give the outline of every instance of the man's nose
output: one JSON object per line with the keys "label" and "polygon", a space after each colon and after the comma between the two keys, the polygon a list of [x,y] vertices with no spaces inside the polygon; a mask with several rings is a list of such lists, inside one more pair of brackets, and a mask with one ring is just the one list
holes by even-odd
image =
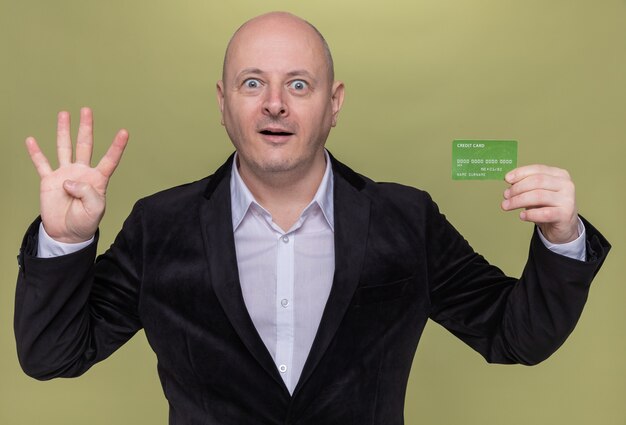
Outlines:
{"label": "man's nose", "polygon": [[268,115],[274,117],[280,117],[288,115],[288,108],[284,92],[282,87],[270,87],[266,92],[266,94],[263,105],[263,112]]}

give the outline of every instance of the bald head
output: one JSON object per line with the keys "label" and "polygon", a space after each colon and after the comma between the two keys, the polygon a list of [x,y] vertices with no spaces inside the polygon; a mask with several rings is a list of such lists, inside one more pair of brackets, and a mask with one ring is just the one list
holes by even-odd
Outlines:
{"label": "bald head", "polygon": [[273,191],[288,184],[294,188],[303,185],[315,192],[326,168],[324,146],[331,129],[335,124],[344,99],[344,85],[339,81],[334,81],[331,56],[325,41],[313,26],[302,19],[288,13],[274,12],[250,20],[239,28],[230,41],[226,52],[222,79],[216,83],[216,92],[223,125],[237,151],[240,175],[248,185]]}
{"label": "bald head", "polygon": [[301,37],[307,41],[303,42],[302,48],[312,48],[318,50],[321,54],[320,59],[325,61],[328,79],[331,85],[334,80],[334,65],[330,49],[325,39],[315,26],[303,19],[287,12],[271,12],[251,19],[240,26],[235,32],[228,43],[223,64],[222,80],[226,82],[228,77],[229,67],[228,67],[233,51],[237,49],[241,43],[245,43],[262,36],[271,37],[284,37],[288,39],[293,39],[293,37]]}

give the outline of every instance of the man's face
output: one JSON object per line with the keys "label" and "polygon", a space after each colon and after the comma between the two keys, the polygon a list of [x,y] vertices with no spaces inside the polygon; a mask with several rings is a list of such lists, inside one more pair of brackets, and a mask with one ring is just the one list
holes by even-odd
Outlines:
{"label": "man's face", "polygon": [[323,148],[330,129],[335,123],[343,98],[343,84],[330,81],[327,58],[320,39],[308,25],[290,16],[267,16],[250,22],[240,29],[231,42],[225,63],[223,80],[217,83],[217,93],[223,122],[229,136],[237,150],[241,167],[258,175],[300,170],[304,172],[323,157]]}

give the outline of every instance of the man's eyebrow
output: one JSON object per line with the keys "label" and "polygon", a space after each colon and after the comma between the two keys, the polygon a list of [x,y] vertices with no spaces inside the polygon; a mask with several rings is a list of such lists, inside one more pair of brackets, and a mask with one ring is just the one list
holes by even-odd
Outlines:
{"label": "man's eyebrow", "polygon": [[297,69],[299,70],[294,70],[287,73],[287,76],[292,77],[303,76],[313,81],[314,82],[318,81],[317,80],[310,72],[304,69]]}
{"label": "man's eyebrow", "polygon": [[[305,77],[314,82],[318,81],[310,72],[304,69],[295,69],[297,70],[290,71],[286,73],[286,77],[297,77],[301,76]],[[262,75],[266,73],[262,70],[254,67],[245,68],[237,74],[237,78],[241,78],[242,76],[251,74],[256,75]]]}
{"label": "man's eyebrow", "polygon": [[261,69],[257,68],[244,68],[244,69],[240,71],[237,75],[237,77],[241,77],[243,75],[251,74],[255,74],[260,75],[258,74],[263,74],[263,72]]}

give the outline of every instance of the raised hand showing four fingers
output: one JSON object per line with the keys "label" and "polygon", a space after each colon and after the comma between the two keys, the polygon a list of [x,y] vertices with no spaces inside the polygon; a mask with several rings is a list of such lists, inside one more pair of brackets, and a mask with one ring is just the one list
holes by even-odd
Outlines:
{"label": "raised hand showing four fingers", "polygon": [[90,108],[81,108],[80,121],[75,151],[75,159],[72,158],[73,151],[70,133],[70,114],[64,111],[58,114],[57,129],[57,154],[59,165],[57,169],[53,170],[48,160],[42,152],[34,138],[30,137],[26,138],[26,146],[32,161],[40,177],[40,206],[42,221],[47,234],[59,242],[74,243],[88,240],[94,235],[104,214],[106,189],[110,178],[119,163],[128,140],[128,131],[119,130],[108,150],[96,167],[91,167],[91,159],[93,148],[93,116]]}

